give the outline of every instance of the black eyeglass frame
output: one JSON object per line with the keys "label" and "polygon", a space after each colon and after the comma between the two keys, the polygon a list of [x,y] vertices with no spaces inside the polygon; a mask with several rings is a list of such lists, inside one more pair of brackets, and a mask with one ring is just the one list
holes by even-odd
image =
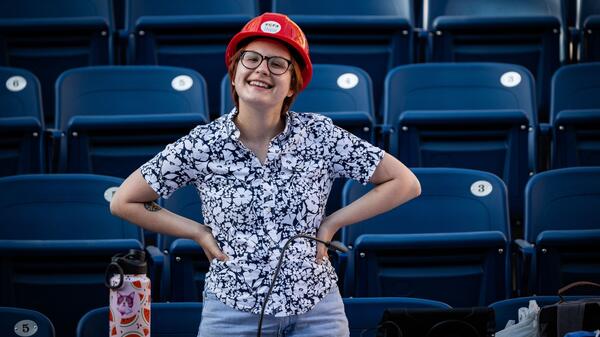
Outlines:
{"label": "black eyeglass frame", "polygon": [[[251,50],[244,50],[240,55],[240,63],[246,68],[250,70],[257,69],[262,63],[265,59],[267,62],[267,67],[272,75],[282,75],[287,72],[292,64],[292,61],[280,56],[265,56],[255,51]],[[244,62],[244,55],[249,52],[253,53],[260,57],[260,60],[255,67],[251,67],[247,66]],[[287,67],[281,73],[275,72],[271,69],[271,65],[270,60],[279,59],[286,61]]]}

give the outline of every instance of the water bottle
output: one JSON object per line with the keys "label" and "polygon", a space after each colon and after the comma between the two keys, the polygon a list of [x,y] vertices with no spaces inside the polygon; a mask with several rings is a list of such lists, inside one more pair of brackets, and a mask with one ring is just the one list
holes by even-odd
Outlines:
{"label": "water bottle", "polygon": [[109,337],[141,337],[150,336],[150,322],[151,288],[150,279],[146,276],[147,268],[144,251],[132,249],[126,254],[118,254],[112,257],[112,260],[106,270],[106,286],[110,289],[109,300]]}

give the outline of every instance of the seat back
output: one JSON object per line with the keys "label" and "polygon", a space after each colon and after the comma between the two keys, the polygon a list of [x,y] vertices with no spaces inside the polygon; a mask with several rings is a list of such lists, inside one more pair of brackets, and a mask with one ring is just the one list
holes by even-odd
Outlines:
{"label": "seat back", "polygon": [[126,177],[141,165],[163,149],[168,144],[186,134],[194,127],[208,122],[208,115],[206,85],[202,76],[190,69],[156,66],[107,66],[75,69],[62,74],[57,83],[57,128],[64,132],[58,170],[70,172],[89,172],[121,177]]}
{"label": "seat back", "polygon": [[44,169],[44,162],[42,145],[44,124],[39,82],[33,74],[26,70],[7,67],[0,67],[0,83],[7,84],[0,87],[0,176],[29,173],[41,173]]}
{"label": "seat back", "polygon": [[343,300],[350,331],[350,337],[372,337],[376,336],[378,327],[385,310],[394,308],[411,309],[449,309],[450,306],[441,302],[416,298],[400,297],[394,297],[366,298],[344,298]]}
{"label": "seat back", "polygon": [[231,0],[217,1],[195,1],[127,0],[126,5],[125,25],[130,37],[127,55],[129,64],[153,64],[179,66],[196,70],[206,79],[208,86],[209,107],[211,116],[217,117],[219,110],[219,84],[222,76],[227,70],[224,60],[225,48],[232,37],[251,19],[259,14],[258,1],[254,0],[246,1]]}
{"label": "seat back", "polygon": [[576,26],[580,34],[579,49],[579,61],[588,62],[600,61],[600,39],[598,36],[598,32],[600,28],[600,2],[593,0],[578,0]]}
{"label": "seat back", "polygon": [[322,1],[314,0],[300,1],[272,0],[272,10],[290,16],[304,31],[310,44],[310,52],[313,63],[354,65],[366,71],[373,81],[373,88],[375,107],[379,112],[381,100],[383,81],[387,72],[395,66],[411,63],[413,59],[413,34],[414,20],[412,0],[345,1],[341,0]]}
{"label": "seat back", "polygon": [[425,0],[428,10],[426,20],[427,29],[430,33],[429,54],[431,61],[465,62],[498,62],[522,65],[531,72],[536,80],[539,121],[548,122],[549,93],[551,76],[560,65],[566,54],[566,26],[562,28],[563,15],[561,6],[562,0],[491,0],[487,1],[467,0]]}
{"label": "seat back", "polygon": [[[150,334],[154,337],[190,337],[197,336],[202,312],[202,303],[151,303],[151,329]],[[77,325],[77,337],[102,337],[109,336],[109,307],[103,307],[94,309],[82,316]]]}
{"label": "seat back", "polygon": [[534,271],[533,293],[547,295],[556,294],[559,288],[576,281],[585,281],[600,282],[600,268],[597,262],[600,258],[600,248],[598,244],[600,237],[600,215],[597,211],[600,207],[600,167],[575,167],[548,171],[535,175],[527,185],[525,192],[525,218],[524,237],[526,241],[535,244]]}
{"label": "seat back", "polygon": [[[519,309],[525,307],[525,308],[529,307],[529,301],[535,300],[537,304],[540,308],[547,305],[552,305],[562,300],[557,296],[531,296],[529,297],[521,297],[502,300],[491,304],[488,306],[494,310],[496,323],[496,331],[499,331],[505,328],[509,319],[519,323]],[[562,296],[566,301],[570,301],[580,299],[582,296]]]}
{"label": "seat back", "polygon": [[37,337],[55,337],[55,332],[52,323],[46,316],[36,311],[27,309],[10,307],[0,307],[0,335],[7,337],[36,336]]}
{"label": "seat back", "polygon": [[460,167],[488,171],[502,178],[508,187],[512,222],[522,218],[522,192],[530,173],[535,170],[536,147],[536,125],[534,87],[532,76],[525,68],[515,65],[488,63],[434,63],[403,66],[393,69],[386,77],[384,107],[384,123],[393,130],[388,137],[390,153],[397,155],[402,162],[411,167]]}
{"label": "seat back", "polygon": [[131,249],[143,249],[143,237],[139,228],[111,215],[109,205],[112,195],[123,180],[111,177],[87,175],[56,175],[23,175],[0,178],[0,212],[3,216],[3,224],[0,228],[0,258],[2,262],[0,269],[0,278],[2,285],[0,292],[0,305],[31,308],[41,312],[51,319],[59,336],[72,336],[75,330],[74,317],[79,317],[92,308],[105,304],[109,296],[104,283],[104,272],[113,255]]}
{"label": "seat back", "polygon": [[16,3],[4,2],[0,3],[0,55],[0,66],[9,66],[27,69],[37,76],[41,84],[46,124],[52,125],[54,117],[54,84],[59,75],[67,69],[90,65],[109,64],[113,62],[112,38],[114,31],[111,1],[101,0],[80,1],[76,0],[59,0],[50,2],[41,0],[26,0]]}
{"label": "seat back", "polygon": [[[423,191],[421,196],[388,212],[345,228],[342,232],[342,241],[353,248],[345,275],[344,290],[348,296],[409,296],[439,300],[454,306],[468,306],[485,305],[508,295],[510,274],[509,247],[510,237],[505,186],[499,178],[486,172],[462,169],[440,168],[414,168],[414,172],[420,181]],[[344,188],[344,206],[368,192],[372,188],[350,181]]]}
{"label": "seat back", "polygon": [[596,63],[563,66],[553,77],[552,87],[551,117],[553,128],[552,167],[557,168],[577,166],[600,166],[600,64]]}
{"label": "seat back", "polygon": [[[165,298],[170,301],[201,301],[205,276],[208,271],[210,263],[207,259],[201,247],[195,241],[159,234],[157,242],[159,248],[168,253],[161,286]],[[189,185],[176,191],[167,199],[163,199],[162,203],[165,208],[175,213],[203,224],[202,206],[199,194],[195,186]]]}

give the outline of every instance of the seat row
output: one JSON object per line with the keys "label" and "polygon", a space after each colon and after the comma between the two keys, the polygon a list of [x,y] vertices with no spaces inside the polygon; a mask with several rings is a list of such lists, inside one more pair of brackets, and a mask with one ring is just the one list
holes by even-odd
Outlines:
{"label": "seat row", "polygon": [[[383,313],[386,309],[423,310],[447,310],[451,307],[441,302],[421,299],[396,297],[394,298],[344,298],[343,300],[351,337],[372,337],[376,335]],[[151,307],[151,335],[157,337],[195,337],[201,320],[202,304],[197,302],[180,302],[178,303],[153,303]],[[0,307],[0,332],[3,336],[14,337],[24,335],[34,329],[37,337],[55,337],[54,325],[46,316],[34,310],[8,307]],[[540,307],[556,303],[562,300],[557,296],[535,296],[509,299],[496,302],[488,306],[493,309],[495,317],[495,331],[501,330],[509,320],[518,321],[518,308],[527,307],[530,300],[535,300]],[[77,323],[76,337],[103,337],[109,334],[108,318],[109,314],[107,306],[90,310],[80,318],[72,317]],[[566,300],[576,300],[577,296],[565,296]],[[72,332],[62,336],[73,336]]]}
{"label": "seat row", "polygon": [[[574,281],[600,281],[600,271],[596,262],[599,254],[600,222],[597,210],[600,205],[600,167],[553,170],[537,174],[527,184],[526,199],[525,237],[515,240],[509,228],[506,187],[499,178],[489,173],[467,169],[419,168],[414,170],[422,185],[422,196],[381,216],[342,229],[340,240],[353,249],[346,255],[336,256],[333,262],[340,277],[340,287],[345,297],[415,297],[444,302],[454,307],[482,306],[518,294],[554,295],[558,288]],[[145,245],[140,228],[110,215],[109,201],[122,180],[118,178],[80,174],[16,175],[0,179],[0,209],[3,224],[0,228],[0,279],[3,283],[0,293],[0,306],[26,307],[42,311],[59,327],[74,329],[73,317],[79,317],[92,308],[104,305],[107,300],[107,290],[104,285],[104,271],[112,255],[131,249],[146,249],[150,258],[154,301],[200,301],[208,263],[200,247],[192,240],[159,235],[156,246]],[[185,187],[159,203],[167,209],[203,223],[201,202],[194,188]],[[344,187],[344,203],[348,204],[365,193],[370,188],[351,182]],[[513,268],[517,282],[517,288],[512,287]]]}
{"label": "seat row", "polygon": [[[517,65],[485,63],[432,63],[401,66],[390,71],[385,79],[383,123],[376,118],[370,76],[357,67],[341,65],[315,65],[314,79],[293,105],[293,110],[318,112],[330,117],[338,125],[360,137],[377,144],[411,167],[460,167],[488,171],[502,178],[508,187],[512,223],[522,222],[523,193],[526,182],[533,173],[549,168],[600,165],[600,62],[565,66],[553,77],[551,123],[539,123],[536,117],[533,79],[527,70]],[[76,172],[125,177],[169,143],[185,134],[196,125],[209,122],[206,85],[202,76],[190,69],[158,66],[99,66],[74,69],[63,73],[56,84],[56,115],[54,124],[45,126],[42,117],[38,82],[30,72],[13,68],[0,68],[0,81],[7,84],[0,91],[1,164],[0,175],[42,172]],[[233,106],[228,80],[225,76],[221,82],[221,114],[227,114]],[[328,208],[329,213],[341,206],[341,183],[336,184]],[[553,164],[545,164],[549,156]]]}
{"label": "seat row", "polygon": [[[563,0],[498,0],[488,1],[466,0],[424,0],[422,4],[411,0],[378,1],[314,0],[298,1],[276,0],[265,6],[256,1],[225,0],[216,2],[204,1],[121,0],[114,3],[123,10],[116,13],[112,0],[95,0],[85,4],[75,0],[54,1],[51,6],[42,0],[28,0],[19,5],[6,3],[0,7],[0,40],[4,42],[0,54],[0,66],[13,66],[29,69],[40,78],[44,99],[45,121],[52,123],[54,116],[53,85],[60,73],[75,67],[112,64],[144,64],[179,66],[194,69],[207,79],[210,115],[215,117],[219,111],[218,84],[226,68],[223,62],[224,50],[230,38],[250,19],[266,9],[290,15],[305,31],[310,42],[312,59],[316,63],[348,64],[362,68],[372,77],[376,111],[380,112],[385,74],[395,66],[417,62],[504,62],[522,65],[534,75],[541,122],[548,120],[549,88],[551,75],[574,54],[573,58],[582,62],[600,60],[600,51],[597,36],[600,8],[596,0],[580,0],[577,25],[568,27]],[[115,23],[115,16],[123,18],[123,28]]]}

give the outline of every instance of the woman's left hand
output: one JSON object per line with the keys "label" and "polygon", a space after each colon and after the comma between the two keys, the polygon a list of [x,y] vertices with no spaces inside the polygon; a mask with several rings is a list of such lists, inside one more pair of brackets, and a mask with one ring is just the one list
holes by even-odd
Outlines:
{"label": "woman's left hand", "polygon": [[[317,233],[317,238],[327,242],[331,241],[338,229],[336,225],[331,222],[329,217],[327,217],[322,222]],[[317,247],[316,262],[320,264],[326,259],[328,259],[328,250],[326,246],[321,243],[317,243]]]}

